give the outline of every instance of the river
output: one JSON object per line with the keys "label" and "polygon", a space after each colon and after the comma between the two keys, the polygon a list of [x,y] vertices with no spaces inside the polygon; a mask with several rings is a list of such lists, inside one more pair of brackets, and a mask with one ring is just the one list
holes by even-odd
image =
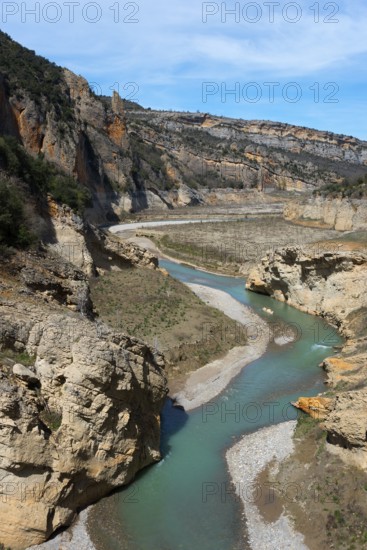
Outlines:
{"label": "river", "polygon": [[[251,306],[260,315],[264,315],[262,307],[270,307],[274,312],[274,316],[292,326],[297,335],[295,341],[285,346],[271,345],[264,356],[247,366],[216,399],[189,413],[174,407],[168,399],[162,415],[162,446],[163,460],[140,474],[132,485],[117,494],[115,513],[118,525],[101,533],[106,547],[112,550],[232,550],[249,548],[244,539],[244,526],[240,501],[232,493],[224,452],[243,435],[264,426],[296,418],[297,411],[289,404],[300,396],[313,396],[325,389],[323,372],[318,365],[326,357],[333,353],[332,346],[342,343],[334,329],[321,320],[272,299],[246,291],[244,279],[211,274],[162,259],[159,264],[180,281],[200,284],[223,290],[241,302]],[[115,533],[120,530],[124,537],[116,537]]]}

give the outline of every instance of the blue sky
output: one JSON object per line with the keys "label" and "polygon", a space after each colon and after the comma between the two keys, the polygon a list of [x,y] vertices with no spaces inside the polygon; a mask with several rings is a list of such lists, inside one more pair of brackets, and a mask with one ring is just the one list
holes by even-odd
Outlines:
{"label": "blue sky", "polygon": [[274,120],[351,135],[367,140],[367,5],[361,0],[333,2],[321,1],[276,2],[266,0],[259,2],[203,2],[196,0],[157,0],[151,3],[147,0],[90,2],[78,1],[1,2],[1,29],[22,44],[85,77],[97,93],[108,95],[115,89],[123,96],[140,102],[143,106],[162,109],[199,111],[240,118]]}

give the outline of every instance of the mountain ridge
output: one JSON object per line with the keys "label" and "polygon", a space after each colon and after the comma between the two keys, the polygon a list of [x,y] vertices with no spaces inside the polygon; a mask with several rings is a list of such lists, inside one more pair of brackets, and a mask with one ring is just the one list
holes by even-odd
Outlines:
{"label": "mountain ridge", "polygon": [[86,209],[86,215],[93,222],[110,223],[122,218],[129,212],[136,212],[149,208],[169,209],[206,203],[206,189],[216,189],[219,202],[222,190],[228,187],[240,190],[256,189],[261,191],[275,189],[303,193],[320,188],[326,184],[338,184],[346,179],[353,179],[363,176],[367,170],[367,142],[352,137],[270,121],[255,121],[220,117],[206,113],[192,113],[152,110],[124,100],[115,92],[111,98],[95,95],[85,79],[57,66],[16,43],[4,33],[0,33],[0,133],[13,136],[24,145],[27,152],[53,163],[64,173],[75,179],[92,197],[91,207]]}

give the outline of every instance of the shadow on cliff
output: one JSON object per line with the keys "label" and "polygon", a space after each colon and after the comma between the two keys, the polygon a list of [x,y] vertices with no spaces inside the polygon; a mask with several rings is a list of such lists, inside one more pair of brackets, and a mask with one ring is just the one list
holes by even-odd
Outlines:
{"label": "shadow on cliff", "polygon": [[169,442],[171,437],[185,426],[188,420],[189,416],[187,412],[183,408],[176,406],[171,398],[167,398],[161,414],[161,453],[163,458],[169,454],[171,447]]}

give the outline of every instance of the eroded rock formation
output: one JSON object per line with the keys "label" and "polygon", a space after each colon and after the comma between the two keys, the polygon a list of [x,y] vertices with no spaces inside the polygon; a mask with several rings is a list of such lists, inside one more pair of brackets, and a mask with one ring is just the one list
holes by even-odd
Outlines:
{"label": "eroded rock formation", "polygon": [[335,198],[325,198],[318,196],[304,201],[291,201],[285,205],[284,212],[285,219],[293,221],[319,221],[330,228],[340,231],[363,230],[367,230],[367,201],[363,200]]}
{"label": "eroded rock formation", "polygon": [[321,415],[326,418],[325,423],[329,442],[347,449],[362,450],[365,457],[359,462],[367,467],[367,390],[366,386],[367,374],[366,331],[367,295],[366,291],[367,269],[367,255],[355,252],[328,253],[297,247],[290,247],[276,250],[274,254],[266,256],[250,274],[246,286],[250,290],[266,294],[309,313],[320,315],[336,326],[348,340],[339,356],[327,358],[322,365],[328,376],[327,381],[332,388],[339,389],[341,383],[348,391],[338,392],[331,400],[319,402],[315,403],[313,399],[300,398],[297,405],[314,416]]}
{"label": "eroded rock formation", "polygon": [[[142,342],[113,331],[94,317],[86,275],[60,257],[20,254],[3,262],[0,295],[0,489],[2,496],[0,503],[0,542],[16,550],[43,541],[61,526],[69,525],[78,510],[104,496],[114,489],[130,482],[138,471],[160,458],[160,413],[166,394],[163,357]],[[27,359],[27,366],[21,363]]]}
{"label": "eroded rock formation", "polygon": [[[10,134],[23,143],[27,151],[35,155],[41,154],[88,189],[92,197],[92,203],[86,214],[90,221],[100,223],[114,222],[125,212],[136,211],[148,208],[171,208],[205,203],[213,199],[213,193],[208,195],[207,189],[217,189],[219,197],[222,189],[257,189],[262,191],[271,188],[302,192],[315,189],[327,183],[339,183],[344,177],[353,178],[365,175],[367,163],[367,143],[356,138],[268,121],[245,121],[203,114],[157,111],[143,108],[135,103],[124,101],[115,93],[112,98],[94,95],[86,79],[51,64],[12,41],[6,34],[0,33],[1,50],[11,52],[15,60],[25,57],[31,71],[9,66],[7,58],[0,58],[0,133]],[[51,83],[46,77],[48,72],[52,73]]]}

